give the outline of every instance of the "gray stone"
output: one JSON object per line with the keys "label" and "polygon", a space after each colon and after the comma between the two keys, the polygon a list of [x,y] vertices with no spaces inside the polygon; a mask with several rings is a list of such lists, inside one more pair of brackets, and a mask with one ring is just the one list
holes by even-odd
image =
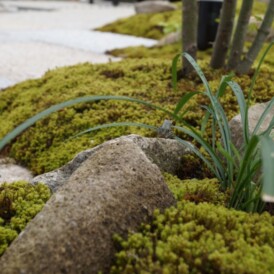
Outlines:
{"label": "gray stone", "polygon": [[33,176],[30,171],[25,168],[21,166],[16,164],[16,163],[13,159],[9,158],[0,158],[0,185],[5,182],[10,183],[17,181],[31,181],[33,177]]}
{"label": "gray stone", "polygon": [[[232,141],[236,148],[240,149],[243,144],[243,131],[241,117],[239,113],[238,115],[233,118],[232,119],[229,123],[230,129],[231,129]],[[248,118],[249,122],[249,131],[251,134],[255,128],[258,121],[266,107],[269,103],[260,103],[262,104],[257,104],[249,108]],[[261,126],[259,132],[266,130],[274,116],[274,108],[273,106],[270,112],[269,112]],[[274,130],[272,130],[271,134],[273,134]]]}
{"label": "gray stone", "polygon": [[174,5],[166,1],[143,1],[145,2],[140,2],[136,4],[135,5],[135,11],[137,14],[144,13],[155,13],[168,11],[172,11],[177,9],[178,8]]}
{"label": "gray stone", "polygon": [[124,138],[105,144],[101,149],[96,151],[75,171],[66,184],[55,193],[42,210],[28,225],[25,229],[4,253],[0,260],[1,274],[34,273],[98,273],[99,269],[104,273],[108,273],[115,249],[112,237],[114,233],[125,235],[129,231],[134,231],[142,222],[146,222],[151,218],[153,211],[157,208],[163,209],[175,204],[175,200],[167,187],[157,166],[151,162],[142,150],[130,140]]}
{"label": "gray stone", "polygon": [[179,42],[182,38],[182,35],[181,31],[178,31],[170,33],[164,37],[160,40],[159,41],[156,46],[162,46],[171,44]]}
{"label": "gray stone", "polygon": [[179,174],[182,167],[182,156],[190,152],[190,150],[176,141],[176,140],[157,138],[147,138],[136,135],[131,135],[127,136],[124,136],[107,142],[94,148],[84,151],[80,153],[71,161],[67,164],[62,167],[51,172],[40,175],[34,178],[32,181],[33,184],[40,182],[44,183],[50,187],[53,192],[57,191],[59,187],[63,185],[68,179],[71,175],[85,160],[96,152],[100,150],[105,146],[114,143],[118,143],[122,140],[127,140],[137,145],[142,149],[149,159],[159,167],[161,171],[170,173],[175,174]]}

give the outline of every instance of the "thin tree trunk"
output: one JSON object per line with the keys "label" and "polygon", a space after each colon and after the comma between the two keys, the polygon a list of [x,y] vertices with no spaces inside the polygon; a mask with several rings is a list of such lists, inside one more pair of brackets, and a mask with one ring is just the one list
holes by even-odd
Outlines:
{"label": "thin tree trunk", "polygon": [[224,0],[221,12],[220,24],[219,25],[215,42],[212,56],[211,61],[211,67],[216,69],[224,66],[226,57],[230,42],[232,33],[235,14],[237,0]]}
{"label": "thin tree trunk", "polygon": [[274,18],[274,0],[270,0],[269,4],[262,23],[260,27],[252,45],[243,61],[238,65],[236,71],[241,74],[247,73],[251,67],[264,43],[270,31],[271,26]]}
{"label": "thin tree trunk", "polygon": [[[183,52],[187,52],[189,54],[196,60],[197,44],[197,40],[198,18],[198,4],[196,0],[183,0],[183,9],[182,32]],[[183,74],[187,74],[193,70],[192,66],[189,63],[186,59],[183,59]]]}
{"label": "thin tree trunk", "polygon": [[235,33],[233,39],[232,45],[228,62],[228,69],[235,69],[240,62],[244,46],[245,39],[249,21],[251,15],[253,3],[255,1],[251,0],[243,0],[239,16]]}

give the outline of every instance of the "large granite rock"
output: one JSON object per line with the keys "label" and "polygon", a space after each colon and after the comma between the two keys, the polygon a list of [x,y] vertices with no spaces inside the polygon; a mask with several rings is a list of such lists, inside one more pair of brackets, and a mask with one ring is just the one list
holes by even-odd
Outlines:
{"label": "large granite rock", "polygon": [[26,228],[11,245],[0,259],[1,274],[33,273],[37,274],[50,273],[98,273],[101,269],[103,273],[108,273],[115,249],[112,238],[114,233],[124,235],[129,231],[135,230],[141,223],[149,220],[155,208],[163,209],[175,204],[175,200],[166,185],[159,169],[134,142],[124,138],[106,144],[92,153],[90,157],[77,168],[67,182],[51,198],[40,213],[30,222]]}
{"label": "large granite rock", "polygon": [[[243,134],[242,123],[240,114],[236,116],[229,122],[229,124],[231,131],[233,144],[239,149],[240,149],[243,144]],[[254,130],[259,119],[264,111],[266,107],[269,103],[260,103],[262,104],[257,104],[249,108],[248,121],[249,119],[249,129],[250,133]],[[265,119],[260,128],[259,132],[266,130],[274,116],[274,108],[273,106],[271,110],[269,113],[265,118]],[[271,135],[274,136],[274,130],[272,130]]]}
{"label": "large granite rock", "polygon": [[86,150],[80,153],[71,161],[67,164],[62,167],[51,172],[40,175],[36,177],[32,180],[32,183],[35,184],[39,182],[43,182],[49,186],[53,192],[57,191],[59,187],[63,185],[77,168],[82,164],[85,160],[96,152],[100,151],[104,146],[126,140],[135,144],[140,148],[141,148],[148,158],[159,167],[162,172],[168,172],[172,174],[180,175],[183,166],[182,162],[182,158],[186,153],[190,153],[190,150],[182,145],[176,141],[171,139],[155,138],[149,138],[143,137],[136,135],[131,135],[127,136],[123,136],[113,140],[107,142],[94,148]]}
{"label": "large granite rock", "polygon": [[143,1],[145,2],[140,2],[136,4],[135,5],[135,11],[137,14],[144,13],[155,13],[168,11],[172,11],[177,9],[178,8],[174,5],[166,1]]}

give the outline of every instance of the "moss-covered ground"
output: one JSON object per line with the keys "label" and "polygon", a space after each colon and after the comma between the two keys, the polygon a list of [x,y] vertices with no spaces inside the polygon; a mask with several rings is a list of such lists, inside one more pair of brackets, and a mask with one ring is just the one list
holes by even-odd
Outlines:
{"label": "moss-covered ground", "polygon": [[[156,39],[160,39],[164,37],[167,33],[176,30],[181,25],[182,19],[182,6],[180,2],[177,2],[177,10],[159,13],[149,14],[137,14],[127,18],[120,19],[114,22],[101,27],[96,29],[105,32],[110,32],[131,35],[141,37]],[[252,16],[258,20],[262,18],[267,6],[265,2],[259,1],[254,1],[254,4],[251,16]],[[250,23],[248,31],[248,36],[253,36],[255,31],[257,27],[255,23]],[[238,16],[241,6],[242,0],[237,1],[237,6],[236,13]],[[274,22],[272,26],[274,28]]]}
{"label": "moss-covered ground", "polygon": [[34,186],[28,183],[23,181],[19,181],[11,184],[2,184],[0,187],[0,257],[8,246],[17,236],[25,227],[30,220],[42,209],[45,203],[49,198],[51,194],[49,188],[43,184],[38,184]]}
{"label": "moss-covered ground", "polygon": [[122,250],[116,254],[116,262],[110,273],[159,273],[164,274],[213,273],[258,274],[273,273],[274,265],[273,259],[274,253],[274,217],[266,213],[260,214],[250,214],[223,207],[226,199],[225,195],[219,191],[217,182],[213,180],[203,180],[199,181],[193,180],[181,181],[167,174],[166,179],[178,200],[177,206],[168,209],[163,213],[156,210],[152,224],[144,224],[138,233],[130,234],[127,240],[122,239],[117,235],[115,239]]}
{"label": "moss-covered ground", "polygon": [[[169,32],[176,31],[182,22],[181,14],[182,16],[182,8],[181,3],[177,4],[178,9],[174,11],[152,14],[137,14],[127,18],[121,19],[97,29],[97,30],[117,33],[156,39],[158,40],[166,36]],[[107,53],[117,57],[130,58],[165,58],[170,60],[178,53],[182,51],[182,47],[181,43],[174,43],[169,45],[158,47],[160,46],[153,46],[148,48],[143,46],[131,47],[111,50]],[[251,16],[260,22],[262,18],[267,6],[265,2],[258,1],[254,1],[254,4]],[[248,29],[246,46],[244,51],[247,51],[250,46],[250,43],[253,39],[258,29],[258,24],[251,22]],[[205,52],[198,52],[198,59],[209,61],[211,51],[210,49]],[[272,50],[267,57],[264,64],[273,67],[274,63],[274,50]],[[236,17],[239,13],[242,1],[237,1],[237,6]],[[273,39],[274,27],[274,23],[273,21],[271,33]],[[266,46],[260,51],[263,52]],[[142,23],[146,21],[146,24]]]}
{"label": "moss-covered ground", "polygon": [[[116,63],[97,65],[86,64],[65,68],[58,69],[50,72],[40,79],[27,81],[5,90],[0,93],[0,137],[2,137],[20,123],[37,113],[57,103],[81,96],[92,95],[123,95],[146,100],[170,110],[174,108],[180,97],[187,92],[198,90],[203,92],[203,87],[198,77],[194,75],[180,82],[178,91],[171,90],[170,61],[155,59],[136,60],[132,59]],[[37,175],[57,168],[69,161],[75,154],[82,150],[99,144],[107,140],[124,134],[137,133],[148,136],[153,136],[153,132],[135,128],[115,128],[98,131],[88,135],[84,135],[74,139],[70,138],[79,132],[92,126],[117,121],[131,121],[145,123],[159,126],[167,115],[143,106],[127,102],[105,102],[101,101],[90,104],[79,104],[53,114],[37,123],[22,134],[2,152],[8,154],[15,159],[32,170]],[[273,80],[274,76],[271,71],[265,68],[260,75],[253,93],[253,102],[268,101],[274,95]],[[204,96],[200,96],[192,99],[188,106],[192,111],[186,114],[185,119],[194,126],[198,125],[204,113],[199,105],[206,103]],[[217,89],[223,71],[212,71],[207,65],[202,63],[205,74],[212,88]],[[235,97],[228,91],[222,100],[230,119],[238,111]],[[250,76],[234,77],[246,93],[250,83]]]}
{"label": "moss-covered ground", "polygon": [[137,14],[128,18],[120,19],[114,22],[104,26],[96,29],[96,30],[106,32],[110,32],[131,35],[148,38],[155,39],[160,39],[165,36],[166,32],[166,26],[170,26],[171,30],[175,28],[176,30],[176,26],[181,23],[181,5],[177,4],[178,10],[159,13],[149,14]]}
{"label": "moss-covered ground", "polygon": [[[178,201],[178,206],[161,213],[156,211],[153,223],[144,225],[139,233],[131,235],[128,240],[118,239],[123,250],[117,254],[117,263],[111,270],[115,273],[273,273],[274,219],[268,214],[248,214],[226,208],[228,196],[219,190],[219,182],[215,179],[189,179],[184,181],[165,173],[165,179]],[[205,90],[200,80],[195,74],[181,80],[177,92],[171,88],[171,58],[180,51],[180,43],[163,47],[155,47],[147,49],[142,47],[117,50],[111,53],[128,58],[120,62],[99,65],[85,64],[48,71],[41,79],[26,81],[0,92],[0,138],[22,122],[39,112],[55,104],[81,96],[94,95],[124,95],[148,101],[172,111],[180,98],[187,92]],[[73,158],[78,152],[95,146],[107,140],[126,134],[135,133],[146,136],[155,136],[154,132],[138,128],[129,127],[105,129],[75,138],[70,137],[92,126],[106,123],[127,121],[144,123],[160,126],[167,115],[136,103],[111,101],[107,102],[102,100],[95,103],[79,104],[59,111],[38,122],[19,136],[1,152],[1,156],[9,155],[25,166],[31,169],[34,174],[40,174],[58,168]],[[3,186],[0,196],[1,209],[0,214],[0,255],[30,219],[40,210],[51,193],[40,185],[32,187],[25,183],[20,182],[15,184]],[[180,10],[173,12],[160,14],[136,16],[129,19],[125,19],[104,28],[104,30],[160,39],[164,35],[163,21],[175,25],[180,19]],[[274,95],[273,49],[266,60],[253,91],[252,103],[269,101]],[[201,105],[209,103],[202,94],[192,98],[187,106],[189,110],[184,117],[187,122],[198,127],[204,114]],[[208,65],[210,50],[199,54],[199,62],[213,90],[216,91],[222,76],[228,72],[221,70],[211,70]],[[221,100],[229,119],[238,113],[236,99],[228,89]],[[246,97],[251,82],[252,72],[248,75],[234,76],[234,80],[241,86]],[[194,174],[200,176],[200,171],[190,172],[192,160],[187,163],[185,178]],[[265,5],[255,0],[258,14],[264,13]],[[3,210],[3,205],[7,205],[8,211]],[[141,25],[145,28],[136,30]],[[21,210],[23,204],[26,208]]]}

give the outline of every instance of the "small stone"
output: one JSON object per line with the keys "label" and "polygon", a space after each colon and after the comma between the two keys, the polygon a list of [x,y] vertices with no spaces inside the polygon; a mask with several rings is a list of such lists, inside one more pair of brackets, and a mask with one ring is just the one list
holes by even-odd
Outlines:
{"label": "small stone", "polygon": [[5,182],[10,183],[17,181],[25,181],[29,182],[31,181],[33,177],[30,171],[23,167],[16,164],[14,159],[8,158],[0,158],[0,185]]}
{"label": "small stone", "polygon": [[144,13],[155,13],[168,11],[172,11],[177,9],[177,7],[175,5],[171,4],[167,1],[143,1],[145,2],[140,2],[136,4],[135,5],[135,11],[137,14]]}
{"label": "small stone", "polygon": [[[240,114],[239,114],[230,120],[229,125],[231,130],[232,140],[232,141],[236,148],[240,149],[244,143],[243,134],[243,130],[241,118]],[[248,114],[249,128],[249,132],[252,133],[256,126],[262,114],[266,108],[269,103],[270,102],[266,103],[257,104],[249,108]],[[259,130],[259,132],[261,132],[267,129],[271,121],[274,116],[274,107],[272,107],[272,108],[266,117]],[[271,136],[274,136],[274,131],[272,128]]]}

